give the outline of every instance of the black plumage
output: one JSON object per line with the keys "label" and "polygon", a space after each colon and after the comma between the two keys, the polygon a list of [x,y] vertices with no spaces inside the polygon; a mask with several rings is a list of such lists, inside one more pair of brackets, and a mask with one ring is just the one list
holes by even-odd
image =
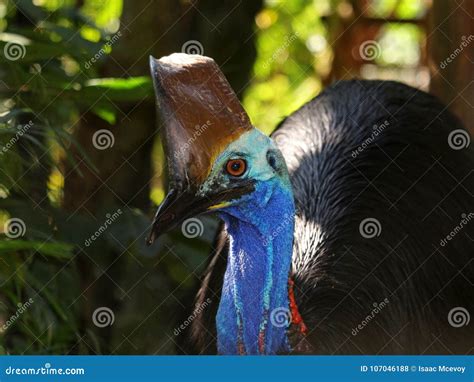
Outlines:
{"label": "black plumage", "polygon": [[[448,320],[449,311],[458,306],[474,314],[474,219],[445,245],[439,244],[464,217],[474,212],[474,156],[472,146],[459,150],[449,147],[448,136],[452,131],[463,128],[458,119],[433,96],[397,82],[352,80],[340,82],[332,86],[283,121],[272,135],[285,157],[290,174],[297,206],[292,273],[295,284],[296,301],[309,332],[306,338],[311,348],[299,346],[300,336],[291,336],[294,352],[309,351],[316,354],[463,354],[472,352],[474,334],[470,325],[454,328]],[[192,326],[193,352],[215,354],[215,317],[226,263],[227,245],[226,233],[222,231],[216,240],[215,251],[197,298],[197,307],[210,296],[212,303],[196,317]],[[379,236],[368,238],[361,236],[360,224],[366,218],[377,219],[381,228]],[[380,307],[373,316],[374,306]],[[363,321],[363,327],[354,332]]]}

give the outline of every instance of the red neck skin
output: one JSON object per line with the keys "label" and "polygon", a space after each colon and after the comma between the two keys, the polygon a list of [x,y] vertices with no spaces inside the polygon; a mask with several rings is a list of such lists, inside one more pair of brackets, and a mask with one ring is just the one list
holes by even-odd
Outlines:
{"label": "red neck skin", "polygon": [[[294,293],[294,282],[290,277],[288,281],[289,285],[289,290],[288,290],[290,306],[291,318],[291,323],[298,326],[298,332],[304,336],[306,336],[308,329],[304,322],[297,305]],[[238,347],[240,355],[245,355],[246,353],[242,342],[239,342]],[[262,348],[263,353],[263,336],[262,332],[259,336],[259,347]]]}
{"label": "red neck skin", "polygon": [[306,326],[300,313],[297,305],[294,293],[294,282],[290,277],[289,282],[289,295],[290,307],[292,319],[292,323],[298,326],[298,330],[302,335],[306,335],[308,331],[307,326]]}

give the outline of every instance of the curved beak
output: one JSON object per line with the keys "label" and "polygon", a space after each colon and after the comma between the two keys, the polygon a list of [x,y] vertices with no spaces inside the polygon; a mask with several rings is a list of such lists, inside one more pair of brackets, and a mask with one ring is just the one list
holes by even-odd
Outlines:
{"label": "curved beak", "polygon": [[204,193],[199,190],[211,168],[214,160],[229,144],[237,139],[244,133],[253,129],[249,118],[218,65],[209,57],[177,53],[160,59],[150,58],[150,66],[156,97],[170,183],[167,196],[158,208],[147,243],[151,244],[161,234],[172,229],[188,218],[226,206],[233,200],[253,190],[254,184],[249,181],[235,182],[225,190],[221,184]]}
{"label": "curved beak", "polygon": [[220,187],[205,194],[201,194],[194,192],[189,188],[183,191],[179,191],[176,189],[170,189],[164,200],[160,205],[155,215],[150,234],[147,240],[147,244],[151,245],[160,235],[169,231],[176,227],[187,219],[204,213],[213,212],[232,204],[232,201],[254,191],[254,180],[243,180],[236,183],[230,188],[222,188]]}

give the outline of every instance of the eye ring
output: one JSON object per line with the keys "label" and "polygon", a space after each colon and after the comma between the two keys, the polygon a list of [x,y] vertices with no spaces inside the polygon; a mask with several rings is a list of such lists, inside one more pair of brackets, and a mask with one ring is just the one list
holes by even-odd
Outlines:
{"label": "eye ring", "polygon": [[239,177],[243,175],[245,172],[247,168],[247,164],[245,160],[240,158],[238,159],[231,159],[227,161],[225,168],[226,172],[230,175],[235,177]]}

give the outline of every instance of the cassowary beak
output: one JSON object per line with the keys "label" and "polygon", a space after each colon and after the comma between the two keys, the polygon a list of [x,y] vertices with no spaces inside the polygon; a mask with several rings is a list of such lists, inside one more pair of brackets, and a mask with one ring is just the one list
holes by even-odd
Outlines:
{"label": "cassowary beak", "polygon": [[239,185],[231,189],[216,189],[212,190],[207,194],[202,196],[198,196],[190,189],[180,192],[174,189],[169,190],[165,198],[159,207],[155,215],[151,232],[147,240],[147,244],[150,245],[162,234],[174,228],[188,218],[204,213],[212,211],[222,206],[226,205],[228,201],[238,198],[254,190],[254,183],[251,181],[244,181]]}
{"label": "cassowary beak", "polygon": [[152,229],[147,242],[151,244],[161,234],[173,228],[188,218],[210,210],[215,206],[250,192],[253,188],[253,184],[249,182],[235,185],[229,189],[223,189],[217,184],[214,189],[199,193],[199,189],[209,174],[214,160],[231,142],[253,128],[247,115],[224,75],[212,58],[195,55],[190,55],[178,53],[157,60],[150,56],[150,65],[155,91],[167,164],[169,187],[167,195],[159,207],[154,220]]}

